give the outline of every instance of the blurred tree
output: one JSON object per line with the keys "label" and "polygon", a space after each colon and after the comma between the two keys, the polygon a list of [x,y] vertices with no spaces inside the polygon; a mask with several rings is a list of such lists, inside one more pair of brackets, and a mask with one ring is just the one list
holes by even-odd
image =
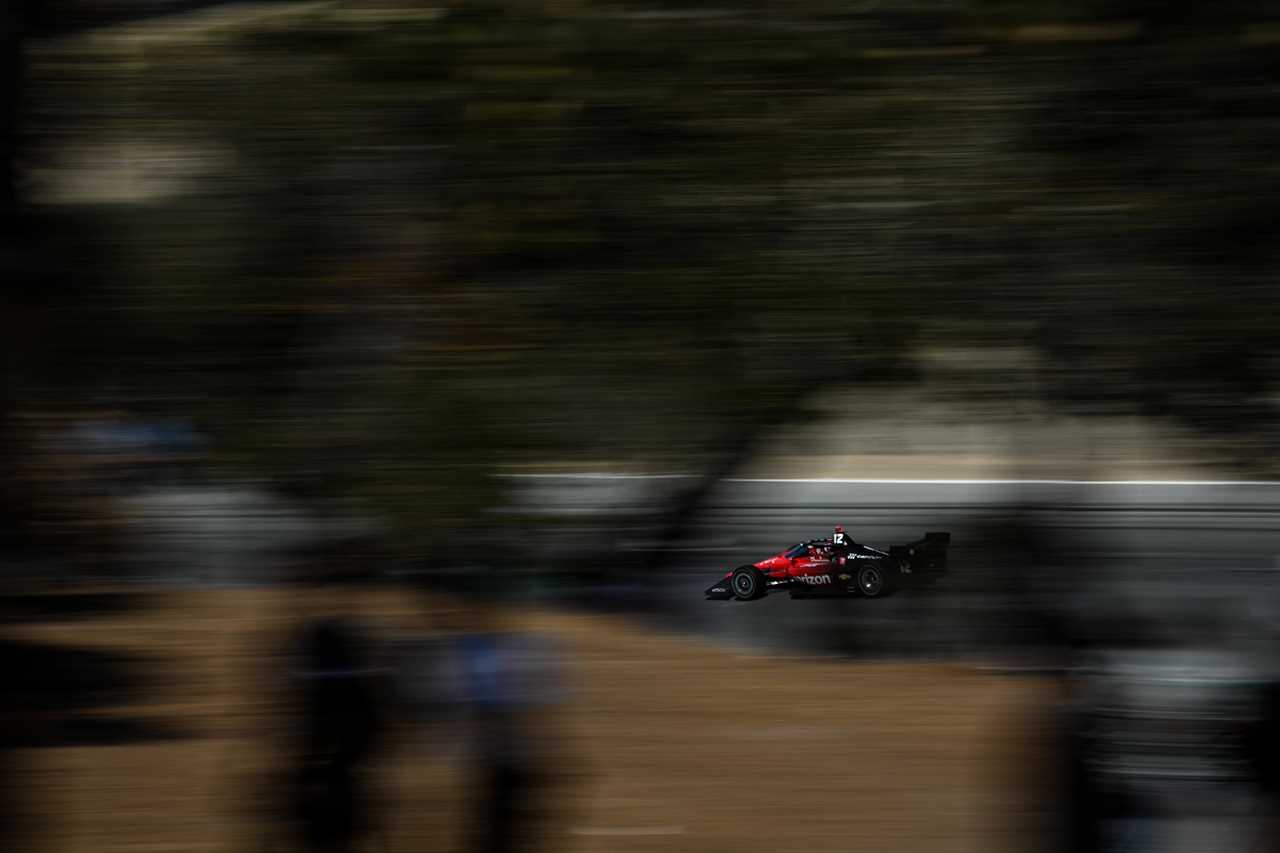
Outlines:
{"label": "blurred tree", "polygon": [[18,358],[22,312],[28,286],[22,251],[23,218],[20,208],[16,162],[19,132],[19,110],[25,73],[23,53],[30,3],[12,1],[0,9],[0,547],[12,547],[21,524],[21,499],[17,489],[16,460],[18,445],[15,439],[13,375]]}
{"label": "blurred tree", "polygon": [[706,475],[671,503],[669,537],[714,481],[737,468],[778,425],[813,415],[808,403],[823,387],[862,388],[909,378],[913,353],[921,344],[1027,344],[1046,354],[1042,390],[1055,407],[1179,415],[1216,436],[1271,428],[1276,300],[1266,294],[1274,176],[1268,167],[1275,72],[1271,48],[1238,37],[1253,8],[1235,5],[1210,27],[1187,4],[987,4],[914,12],[891,3],[859,10],[825,2],[702,13],[650,3],[468,3],[440,9],[410,2],[370,9],[318,9],[164,38],[51,46],[40,52],[38,122],[61,140],[90,120],[106,138],[170,155],[186,179],[112,209],[108,279],[85,301],[115,321],[94,337],[113,357],[87,374],[205,397],[232,455],[308,496],[339,495],[366,503],[438,545],[497,501],[490,473],[507,464],[627,462]]}

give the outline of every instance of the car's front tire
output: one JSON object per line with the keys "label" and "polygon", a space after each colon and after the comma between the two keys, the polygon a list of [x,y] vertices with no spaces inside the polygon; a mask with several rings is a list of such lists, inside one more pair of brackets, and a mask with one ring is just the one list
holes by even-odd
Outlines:
{"label": "car's front tire", "polygon": [[744,601],[753,600],[764,594],[765,581],[760,571],[751,566],[745,566],[734,570],[730,580],[730,586],[736,599]]}

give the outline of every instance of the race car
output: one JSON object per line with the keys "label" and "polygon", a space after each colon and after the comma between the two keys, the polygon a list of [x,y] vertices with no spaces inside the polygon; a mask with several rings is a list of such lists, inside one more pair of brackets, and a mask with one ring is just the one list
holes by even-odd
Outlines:
{"label": "race car", "polygon": [[861,596],[873,598],[888,594],[910,580],[929,580],[946,571],[950,534],[946,532],[929,532],[921,540],[883,550],[851,542],[843,555],[833,548],[831,539],[816,539],[799,543],[778,554],[755,563],[736,567],[704,591],[708,600],[754,600],[774,592],[787,591],[792,598],[828,596]]}

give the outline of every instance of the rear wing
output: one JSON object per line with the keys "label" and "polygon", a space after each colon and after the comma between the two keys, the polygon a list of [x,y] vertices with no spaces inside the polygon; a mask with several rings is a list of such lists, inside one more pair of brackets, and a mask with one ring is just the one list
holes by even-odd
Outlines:
{"label": "rear wing", "polygon": [[947,552],[951,538],[950,532],[929,532],[921,539],[905,545],[891,546],[888,554],[897,561],[901,567],[909,569],[913,572],[941,572],[947,569]]}

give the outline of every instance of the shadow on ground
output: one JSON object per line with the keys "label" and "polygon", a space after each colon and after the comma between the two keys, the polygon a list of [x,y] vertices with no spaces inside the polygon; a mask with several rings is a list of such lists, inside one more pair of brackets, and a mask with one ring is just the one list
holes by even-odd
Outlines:
{"label": "shadow on ground", "polygon": [[180,724],[159,718],[127,714],[127,706],[145,698],[155,680],[147,674],[157,669],[158,661],[147,657],[94,650],[6,639],[0,640],[0,709],[9,721],[1,735],[10,747],[27,748],[112,745],[171,740],[190,736]]}

